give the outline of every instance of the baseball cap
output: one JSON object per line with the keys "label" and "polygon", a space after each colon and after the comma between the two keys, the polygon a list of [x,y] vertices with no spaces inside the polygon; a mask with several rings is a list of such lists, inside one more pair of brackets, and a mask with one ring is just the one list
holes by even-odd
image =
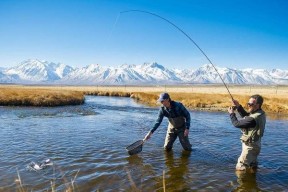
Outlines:
{"label": "baseball cap", "polygon": [[165,93],[161,93],[159,96],[159,99],[156,101],[161,102],[162,102],[162,101],[170,98],[169,94],[164,92]]}

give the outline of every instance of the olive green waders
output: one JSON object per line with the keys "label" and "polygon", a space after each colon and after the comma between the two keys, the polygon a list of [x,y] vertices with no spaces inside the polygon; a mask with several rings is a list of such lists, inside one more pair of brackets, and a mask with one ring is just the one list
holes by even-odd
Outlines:
{"label": "olive green waders", "polygon": [[169,122],[169,123],[165,140],[164,149],[168,151],[170,151],[172,148],[173,144],[177,138],[178,135],[181,144],[184,150],[191,151],[192,149],[191,150],[192,145],[190,144],[188,136],[184,137],[184,132],[186,128],[185,123],[185,118],[181,116],[181,117],[172,118],[168,118]]}
{"label": "olive green waders", "polygon": [[257,167],[258,161],[257,163],[257,158],[260,152],[261,148],[261,137],[263,136],[266,122],[266,116],[264,111],[260,110],[248,116],[254,118],[256,122],[256,126],[251,128],[246,129],[242,129],[242,135],[240,139],[241,139],[242,145],[242,151],[237,163],[236,168],[238,170],[246,170],[246,168],[253,168]]}
{"label": "olive green waders", "polygon": [[259,141],[251,143],[248,143],[242,142],[242,151],[240,156],[238,159],[236,167],[237,170],[246,170],[247,167],[252,167],[250,168],[257,167],[258,161],[257,163],[257,158],[260,152],[261,148],[261,142],[259,139]]}

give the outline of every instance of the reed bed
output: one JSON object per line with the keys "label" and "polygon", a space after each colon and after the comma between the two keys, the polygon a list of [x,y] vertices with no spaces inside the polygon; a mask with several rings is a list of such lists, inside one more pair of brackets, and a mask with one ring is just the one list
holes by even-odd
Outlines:
{"label": "reed bed", "polygon": [[[158,106],[157,100],[158,96],[161,92],[168,92],[173,100],[180,101],[189,109],[216,111],[225,111],[232,104],[230,95],[227,94],[227,90],[222,86],[218,85],[184,86],[118,86],[26,86],[16,85],[12,86],[2,85],[0,88],[0,105],[41,106],[52,106],[73,105],[84,104],[84,95],[110,96],[129,97],[133,98],[138,102],[152,106]],[[229,89],[235,99],[245,107],[251,95],[256,94],[261,94],[264,98],[263,109],[269,113],[288,114],[288,100],[287,96],[288,92],[288,86],[265,86],[237,86],[230,86]]]}

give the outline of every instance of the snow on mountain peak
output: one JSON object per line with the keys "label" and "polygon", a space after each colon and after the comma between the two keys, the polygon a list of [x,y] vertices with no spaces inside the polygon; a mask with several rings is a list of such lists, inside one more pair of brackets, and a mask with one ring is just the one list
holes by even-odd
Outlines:
{"label": "snow on mountain peak", "polygon": [[73,71],[73,68],[67,65],[61,64],[50,63],[46,61],[43,62],[37,59],[29,59],[20,63],[18,66],[7,69],[5,72],[8,75],[12,75],[17,76],[20,80],[22,79],[28,81],[52,81],[61,79],[72,71]]}
{"label": "snow on mountain peak", "polygon": [[91,64],[86,67],[84,68],[88,70],[87,71],[93,72],[98,71],[100,71],[98,70],[102,67],[98,64]]}
{"label": "snow on mountain peak", "polygon": [[123,64],[119,67],[122,68],[135,68],[137,66],[134,64]]}
{"label": "snow on mountain peak", "polygon": [[56,63],[35,59],[29,59],[20,63],[18,66],[6,69],[2,69],[0,73],[0,82],[8,83],[45,83],[54,84],[52,83],[63,84],[155,84],[159,83],[164,84],[187,83],[222,83],[221,77],[225,83],[234,84],[288,84],[288,70],[284,70],[274,69],[270,71],[263,69],[238,69],[222,68],[215,66],[217,70],[210,64],[206,64],[194,70],[182,69],[169,69],[156,62],[146,62],[141,65],[134,65],[124,64],[117,67],[103,67],[98,64],[92,64],[82,68],[74,68],[61,63]]}

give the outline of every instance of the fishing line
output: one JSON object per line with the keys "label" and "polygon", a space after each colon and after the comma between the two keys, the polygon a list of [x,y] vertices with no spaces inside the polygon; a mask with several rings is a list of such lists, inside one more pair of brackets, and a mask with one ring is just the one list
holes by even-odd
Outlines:
{"label": "fishing line", "polygon": [[[107,45],[109,42],[111,38],[112,34],[115,29],[117,23],[120,17],[120,12],[117,16],[115,21],[109,34],[104,44]],[[103,50],[106,50],[104,48],[106,47],[104,47]]]}
{"label": "fishing line", "polygon": [[157,17],[167,22],[173,26],[177,29],[189,39],[200,51],[206,58],[208,61],[213,67],[219,76],[224,85],[228,92],[232,100],[234,100],[233,97],[230,92],[226,84],[218,71],[214,65],[205,53],[193,39],[186,33],[176,25],[167,19],[158,15],[157,14],[146,11],[140,10],[126,10],[128,11],[123,11],[118,15],[132,12],[140,12],[152,15]]}

